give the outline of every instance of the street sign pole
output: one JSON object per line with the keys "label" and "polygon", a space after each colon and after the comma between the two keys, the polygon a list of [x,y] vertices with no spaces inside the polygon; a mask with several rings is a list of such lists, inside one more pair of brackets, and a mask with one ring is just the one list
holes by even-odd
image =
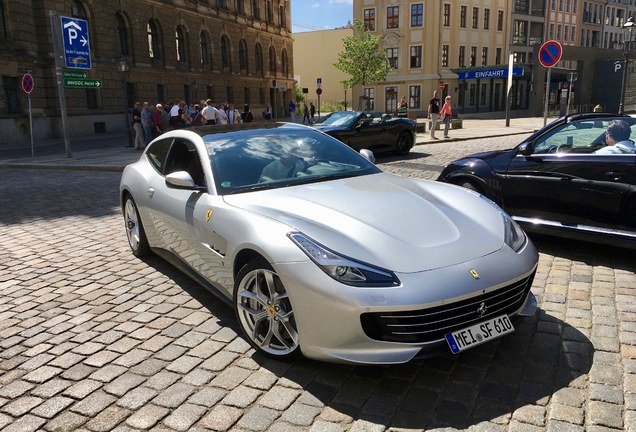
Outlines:
{"label": "street sign pole", "polygon": [[509,53],[508,75],[507,80],[506,103],[506,120],[505,124],[507,128],[510,126],[511,95],[511,91],[513,83],[514,58],[514,53]]}
{"label": "street sign pole", "polygon": [[34,80],[30,73],[25,73],[22,78],[22,89],[27,93],[28,101],[29,121],[30,129],[30,135],[31,151],[32,159],[34,156],[34,146],[33,127],[32,116],[31,93],[34,88]]}
{"label": "street sign pole", "polygon": [[551,69],[560,61],[562,54],[562,46],[558,41],[552,40],[548,40],[542,44],[539,50],[539,60],[540,64],[548,69],[546,81],[546,86],[544,106],[544,127],[547,123],[548,107],[550,86],[551,82]]}
{"label": "street sign pole", "polygon": [[29,117],[30,131],[30,135],[31,151],[32,159],[34,156],[34,146],[33,131],[32,110],[31,98],[31,94],[29,92],[28,97],[28,103]]}
{"label": "street sign pole", "polygon": [[63,64],[64,54],[62,42],[62,38],[60,20],[60,16],[51,10],[50,13],[50,21],[52,34],[54,53],[56,76],[57,85],[60,104],[60,113],[62,124],[62,128],[66,154],[67,158],[72,158],[71,145],[68,135],[68,127],[67,110],[63,82]]}
{"label": "street sign pole", "polygon": [[548,109],[549,95],[551,79],[551,72],[552,68],[550,66],[548,69],[546,81],[545,99],[544,106],[544,126],[546,126],[547,122]]}

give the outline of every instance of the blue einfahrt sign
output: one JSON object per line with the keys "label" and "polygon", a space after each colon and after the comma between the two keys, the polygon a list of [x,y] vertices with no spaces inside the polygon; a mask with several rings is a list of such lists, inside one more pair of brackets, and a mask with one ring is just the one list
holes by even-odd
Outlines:
{"label": "blue einfahrt sign", "polygon": [[[466,71],[458,73],[458,80],[481,79],[485,79],[508,78],[508,67],[505,68],[501,68],[485,70],[474,70]],[[524,75],[524,71],[523,67],[513,67],[513,77],[518,77]]]}

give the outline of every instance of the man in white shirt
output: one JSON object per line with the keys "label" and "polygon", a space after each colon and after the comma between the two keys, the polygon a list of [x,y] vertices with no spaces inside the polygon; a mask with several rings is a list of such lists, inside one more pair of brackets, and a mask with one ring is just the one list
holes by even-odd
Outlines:
{"label": "man in white shirt", "polygon": [[207,99],[206,102],[206,106],[203,108],[202,113],[207,122],[208,125],[212,125],[216,124],[216,119],[218,115],[218,111],[213,105],[213,103],[211,99]]}
{"label": "man in white shirt", "polygon": [[608,125],[606,135],[606,140],[607,146],[595,151],[595,154],[632,154],[636,152],[636,147],[633,141],[629,139],[631,134],[631,128],[627,122],[623,120],[612,120]]}

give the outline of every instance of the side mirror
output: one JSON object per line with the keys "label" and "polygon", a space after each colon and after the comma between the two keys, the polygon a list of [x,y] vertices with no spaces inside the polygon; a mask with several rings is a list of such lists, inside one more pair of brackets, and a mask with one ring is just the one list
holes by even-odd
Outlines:
{"label": "side mirror", "polygon": [[362,149],[361,148],[360,153],[365,159],[374,164],[376,160],[372,151],[367,149]]}
{"label": "side mirror", "polygon": [[189,173],[185,171],[177,171],[167,175],[165,179],[167,186],[178,189],[197,190],[205,190],[206,188],[196,184]]}
{"label": "side mirror", "polygon": [[532,154],[532,146],[528,143],[527,142],[519,145],[517,149],[517,154],[521,154],[522,155],[527,156]]}

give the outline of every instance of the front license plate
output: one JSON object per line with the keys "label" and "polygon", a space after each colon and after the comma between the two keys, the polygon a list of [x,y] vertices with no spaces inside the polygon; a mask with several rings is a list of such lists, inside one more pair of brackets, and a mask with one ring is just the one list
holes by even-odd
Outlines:
{"label": "front license plate", "polygon": [[458,353],[509,333],[514,332],[514,328],[508,316],[502,315],[474,325],[445,335],[446,340],[450,348],[453,353]]}

